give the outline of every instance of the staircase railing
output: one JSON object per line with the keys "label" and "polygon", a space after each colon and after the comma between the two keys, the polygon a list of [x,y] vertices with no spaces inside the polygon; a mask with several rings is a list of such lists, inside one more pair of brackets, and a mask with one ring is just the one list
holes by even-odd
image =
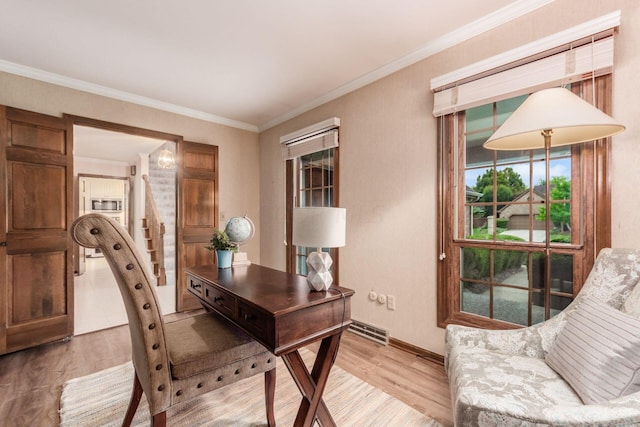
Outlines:
{"label": "staircase railing", "polygon": [[164,242],[165,226],[161,219],[154,199],[149,180],[147,175],[142,176],[145,183],[145,217],[142,219],[143,223],[142,227],[146,244],[147,250],[150,255],[151,262],[153,266],[153,273],[157,280],[157,285],[166,285],[166,273],[164,261]]}

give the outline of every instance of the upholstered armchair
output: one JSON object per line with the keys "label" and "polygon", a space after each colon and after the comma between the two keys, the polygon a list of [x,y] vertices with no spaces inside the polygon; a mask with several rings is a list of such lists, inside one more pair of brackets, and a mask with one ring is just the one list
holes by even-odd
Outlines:
{"label": "upholstered armchair", "polygon": [[253,375],[264,373],[267,421],[269,426],[275,426],[274,412],[275,376],[276,359],[274,355],[234,326],[211,313],[205,313],[169,323],[164,322],[155,292],[146,267],[132,239],[122,226],[104,215],[88,214],[76,219],[71,228],[72,238],[82,246],[101,249],[117,281],[127,311],[132,347],[132,356],[135,373],[133,392],[123,426],[130,425],[143,392],[148,402],[153,426],[164,426],[166,422],[166,412],[171,406]]}
{"label": "upholstered armchair", "polygon": [[[640,250],[616,249],[603,249],[599,255],[580,293],[566,309],[548,321],[529,327],[511,330],[485,330],[461,326],[449,325],[446,331],[445,367],[449,377],[455,424],[459,426],[527,426],[556,425],[571,426],[640,426],[640,391],[597,403],[584,403],[580,393],[545,361],[559,340],[564,328],[588,306],[587,301],[597,300],[616,310],[625,308],[627,299],[637,298],[640,293],[638,282],[640,275]],[[629,350],[637,364],[637,347]],[[634,323],[630,333],[640,336]],[[635,381],[640,377],[640,368],[636,367]],[[574,361],[569,358],[563,362],[570,366]],[[635,316],[628,316],[631,322],[635,322]],[[608,329],[616,331],[617,323]],[[586,330],[594,329],[590,324]]]}

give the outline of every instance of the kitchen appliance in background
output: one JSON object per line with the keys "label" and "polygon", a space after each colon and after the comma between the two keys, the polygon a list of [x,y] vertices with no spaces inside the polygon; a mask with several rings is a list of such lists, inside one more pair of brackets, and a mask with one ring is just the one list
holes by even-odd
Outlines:
{"label": "kitchen appliance in background", "polygon": [[122,212],[123,208],[123,203],[122,199],[112,198],[91,198],[91,211],[99,213],[110,212]]}

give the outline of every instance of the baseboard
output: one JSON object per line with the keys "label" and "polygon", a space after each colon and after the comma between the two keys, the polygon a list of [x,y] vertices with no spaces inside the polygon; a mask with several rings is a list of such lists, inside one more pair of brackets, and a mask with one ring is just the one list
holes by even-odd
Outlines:
{"label": "baseboard", "polygon": [[439,364],[444,365],[444,356],[432,352],[422,348],[394,338],[390,337],[389,340],[389,345],[394,347],[408,352],[414,354],[419,357]]}

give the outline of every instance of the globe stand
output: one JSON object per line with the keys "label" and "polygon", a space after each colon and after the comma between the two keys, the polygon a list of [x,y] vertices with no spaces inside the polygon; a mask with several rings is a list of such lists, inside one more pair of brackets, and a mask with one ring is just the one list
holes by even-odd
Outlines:
{"label": "globe stand", "polygon": [[248,257],[246,252],[235,252],[233,255],[233,259],[232,266],[234,267],[243,266],[247,266],[251,264],[251,261],[248,260]]}

